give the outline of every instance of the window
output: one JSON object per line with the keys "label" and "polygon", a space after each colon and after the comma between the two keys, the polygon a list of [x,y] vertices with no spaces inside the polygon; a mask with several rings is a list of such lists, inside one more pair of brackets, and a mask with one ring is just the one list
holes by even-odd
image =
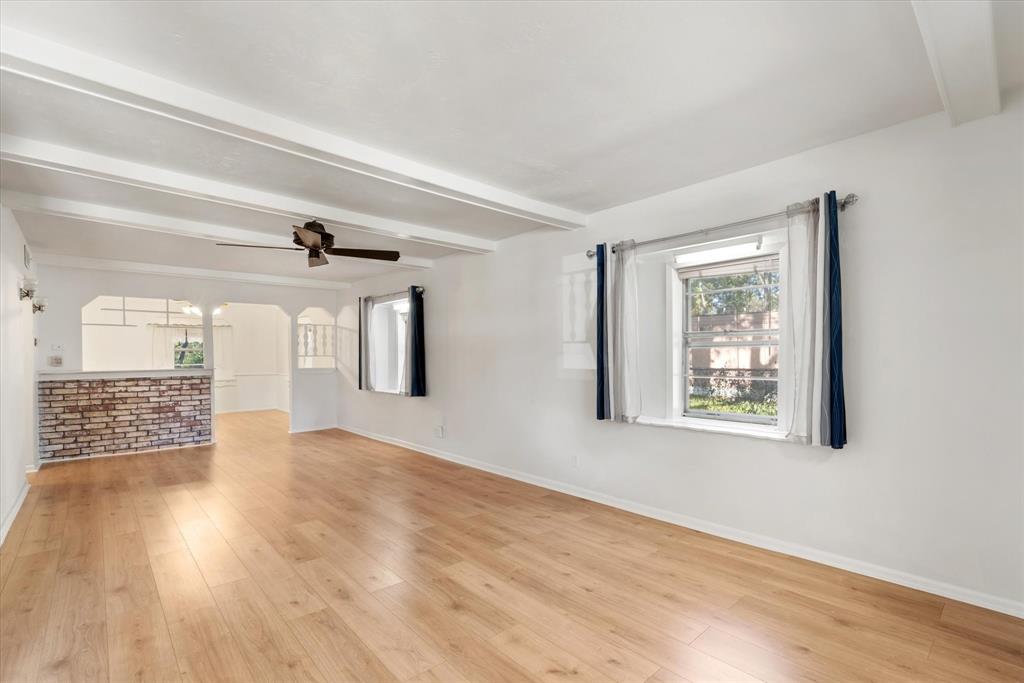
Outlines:
{"label": "window", "polygon": [[173,355],[173,364],[174,368],[200,368],[204,367],[204,359],[203,344],[200,333],[197,339],[197,333],[185,329],[183,338],[174,340]]}
{"label": "window", "polygon": [[631,267],[637,283],[636,311],[627,311],[639,320],[634,363],[619,375],[631,391],[639,386],[642,401],[637,423],[806,443],[821,436],[812,433],[821,426],[820,401],[814,389],[822,386],[822,350],[828,334],[823,321],[822,275],[816,270],[824,257],[816,202],[790,211],[719,231],[689,234],[639,253]]}
{"label": "window", "polygon": [[414,397],[427,396],[424,308],[424,288],[413,284],[407,290],[374,296],[361,297],[359,303],[360,348],[359,389],[364,390]]}
{"label": "window", "polygon": [[682,283],[682,416],[730,420],[775,425],[778,419],[780,274],[778,254],[681,268],[676,271]]}
{"label": "window", "polygon": [[370,380],[369,385],[374,391],[390,393],[401,393],[406,370],[406,348],[407,328],[410,306],[409,296],[406,292],[389,296],[373,298],[369,318],[368,340],[369,350],[368,360]]}

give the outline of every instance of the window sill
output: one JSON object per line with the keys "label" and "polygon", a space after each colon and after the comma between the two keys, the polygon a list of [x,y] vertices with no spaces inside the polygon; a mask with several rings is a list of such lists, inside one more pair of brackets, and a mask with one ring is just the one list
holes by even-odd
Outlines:
{"label": "window sill", "polygon": [[296,372],[300,374],[306,374],[310,375],[317,374],[330,374],[336,372],[337,368],[295,368]]}
{"label": "window sill", "polygon": [[641,416],[636,420],[636,424],[652,426],[740,436],[783,442],[792,441],[774,425],[744,424],[733,422],[725,422],[721,420],[705,420],[690,417],[669,419]]}

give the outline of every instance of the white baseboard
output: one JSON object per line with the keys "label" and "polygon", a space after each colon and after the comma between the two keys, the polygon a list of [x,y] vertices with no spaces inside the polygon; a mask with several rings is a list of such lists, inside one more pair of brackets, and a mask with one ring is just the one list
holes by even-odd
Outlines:
{"label": "white baseboard", "polygon": [[229,414],[247,412],[257,412],[276,411],[288,414],[287,410],[275,405],[274,406],[260,407],[233,408],[231,409],[218,409],[214,415],[225,414]]}
{"label": "white baseboard", "polygon": [[15,503],[5,516],[0,527],[0,545],[2,545],[13,523],[25,500],[30,487],[28,482],[24,480],[22,488]]}
{"label": "white baseboard", "polygon": [[289,428],[289,433],[295,434],[308,432],[315,431],[320,431],[330,429],[336,429],[339,427],[335,424],[328,424],[330,425],[318,426],[313,426],[305,427],[298,429]]}
{"label": "white baseboard", "polygon": [[778,552],[966,603],[1018,617],[1024,618],[1024,603],[978,591],[779,539],[692,517],[555,480],[545,478],[422,445],[348,426],[340,425],[339,429],[380,441],[408,448],[435,457],[596,502],[683,527],[768,550]]}

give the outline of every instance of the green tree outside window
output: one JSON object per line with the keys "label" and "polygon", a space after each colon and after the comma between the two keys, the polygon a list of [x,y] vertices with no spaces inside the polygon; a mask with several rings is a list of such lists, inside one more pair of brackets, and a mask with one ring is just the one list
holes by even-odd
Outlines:
{"label": "green tree outside window", "polygon": [[204,367],[204,354],[202,341],[185,341],[176,341],[174,347],[174,368]]}

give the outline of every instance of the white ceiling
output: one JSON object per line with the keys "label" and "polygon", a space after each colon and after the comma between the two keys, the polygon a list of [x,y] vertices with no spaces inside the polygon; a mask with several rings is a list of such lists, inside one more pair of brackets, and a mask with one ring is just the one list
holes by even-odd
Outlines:
{"label": "white ceiling", "polygon": [[491,239],[500,239],[538,227],[534,222],[471,205],[457,205],[441,197],[400,186],[383,184],[372,178],[321,164],[283,151],[259,145],[75,91],[9,73],[3,75],[4,98],[0,103],[1,130],[24,137],[89,150],[100,154],[299,197],[408,221],[439,225]]}
{"label": "white ceiling", "polygon": [[[615,205],[941,109],[911,6],[908,2],[566,3],[340,3],[262,2],[241,4],[234,2],[132,3],[12,3],[6,3],[5,20],[12,26],[330,132],[547,201],[588,212]],[[760,113],[756,125],[751,125],[750,112]]]}
{"label": "white ceiling", "polygon": [[[305,253],[272,250],[218,247],[212,241],[144,231],[111,225],[89,223],[62,217],[28,214],[15,210],[15,216],[25,233],[26,240],[42,253],[51,254],[65,253],[64,246],[68,243],[76,244],[75,256],[83,258],[177,266],[187,263],[190,268],[252,273],[326,281],[347,281],[358,280],[379,272],[374,263],[365,260],[328,257],[331,262],[327,267],[307,268]],[[79,242],[75,236],[88,231],[89,240]]]}
{"label": "white ceiling", "polygon": [[[149,189],[41,168],[2,161],[0,165],[0,175],[3,179],[3,186],[13,207],[21,206],[18,196],[12,193],[61,198],[113,207],[136,209],[185,221],[209,222],[217,225],[241,228],[280,238],[281,245],[290,246],[292,221],[282,216],[163,192],[155,192]],[[452,249],[432,244],[390,238],[376,234],[351,231],[336,231],[337,246],[377,249],[399,249],[403,255],[433,259],[453,253]]]}
{"label": "white ceiling", "polygon": [[[503,238],[532,229],[571,229],[585,224],[587,214],[930,113],[944,107],[911,2],[562,2],[532,3],[425,2],[411,3],[247,2],[7,2],[0,10],[4,33],[0,110],[4,190],[26,194],[19,217],[35,247],[89,253],[123,240],[130,227],[99,231],[103,218],[119,209],[280,236],[286,244],[294,217],[317,215],[345,245],[399,249],[419,267],[454,251],[490,251]],[[1000,83],[1005,89],[1024,82],[1022,4],[999,2],[993,6]],[[39,197],[89,202],[89,220],[49,220]],[[196,238],[178,235],[163,257],[196,267],[207,258],[189,251]],[[360,263],[358,268],[321,268],[319,276],[352,281],[395,266]],[[280,269],[269,255],[251,267]],[[61,233],[61,240],[44,239],[46,229]],[[157,240],[149,228],[135,238]]]}

